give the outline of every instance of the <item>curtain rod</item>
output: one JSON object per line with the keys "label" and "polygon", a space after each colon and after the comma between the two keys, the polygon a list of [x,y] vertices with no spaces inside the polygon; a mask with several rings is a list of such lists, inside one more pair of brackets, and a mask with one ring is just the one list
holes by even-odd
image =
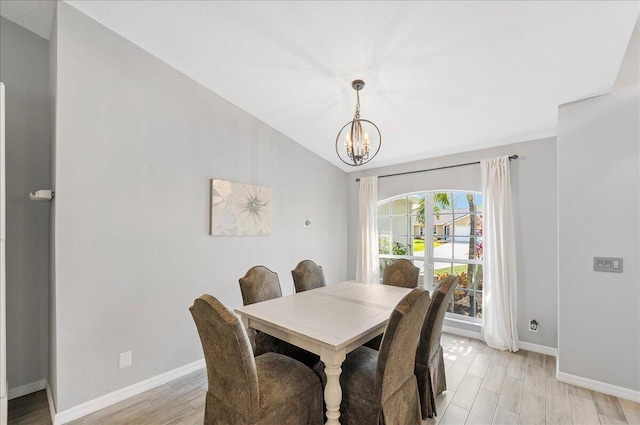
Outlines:
{"label": "curtain rod", "polygon": [[[453,168],[471,165],[480,164],[480,160],[475,162],[472,162],[460,164],[446,166],[428,169],[419,170],[404,172],[385,175],[378,176],[378,178],[382,178],[389,177],[404,175],[419,173],[444,169]],[[518,154],[513,155],[509,156],[509,161],[518,159]],[[356,178],[356,182],[360,182],[360,178]]]}

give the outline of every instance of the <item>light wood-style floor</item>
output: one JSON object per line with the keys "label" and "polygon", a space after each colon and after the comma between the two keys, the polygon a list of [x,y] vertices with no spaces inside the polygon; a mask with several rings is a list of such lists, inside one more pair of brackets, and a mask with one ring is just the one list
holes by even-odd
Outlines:
{"label": "light wood-style floor", "polygon": [[[442,343],[445,353],[448,390],[438,398],[438,416],[423,422],[423,425],[448,424],[462,425],[503,424],[617,425],[621,424],[640,425],[640,404],[558,382],[555,378],[555,358],[531,352],[521,351],[517,353],[501,352],[488,347],[481,341],[443,334]],[[205,371],[201,370],[72,422],[76,425],[111,424],[125,425],[202,424],[204,409],[204,398],[207,385]],[[45,392],[40,392],[9,401],[9,425],[51,425]]]}

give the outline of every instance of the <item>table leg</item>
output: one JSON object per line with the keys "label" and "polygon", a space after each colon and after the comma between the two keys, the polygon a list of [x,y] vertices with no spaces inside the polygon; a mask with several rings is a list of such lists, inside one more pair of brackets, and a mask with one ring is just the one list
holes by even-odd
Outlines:
{"label": "table leg", "polygon": [[345,351],[333,352],[326,352],[322,351],[321,359],[325,365],[325,374],[327,380],[324,393],[326,408],[326,412],[327,420],[326,425],[339,425],[340,409],[339,411],[342,398],[342,392],[339,378],[342,370],[341,365],[345,358]]}

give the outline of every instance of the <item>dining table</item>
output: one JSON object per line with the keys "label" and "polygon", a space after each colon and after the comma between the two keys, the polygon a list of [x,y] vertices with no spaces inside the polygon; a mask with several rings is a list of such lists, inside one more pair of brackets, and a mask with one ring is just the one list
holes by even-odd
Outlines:
{"label": "dining table", "polygon": [[383,333],[387,322],[394,308],[412,289],[372,283],[364,283],[353,281],[344,281],[326,286],[241,307],[235,309],[246,328],[261,331],[319,355],[325,367],[326,381],[324,393],[327,420],[326,424],[339,425],[342,391],[340,385],[341,366],[348,353],[375,337]]}

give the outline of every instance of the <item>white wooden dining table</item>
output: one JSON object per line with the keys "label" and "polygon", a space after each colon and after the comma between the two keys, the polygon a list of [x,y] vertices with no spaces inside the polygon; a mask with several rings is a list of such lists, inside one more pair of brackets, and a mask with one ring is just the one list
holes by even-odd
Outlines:
{"label": "white wooden dining table", "polygon": [[339,425],[340,405],[342,398],[340,383],[341,365],[348,353],[383,332],[393,309],[398,303],[411,289],[378,284],[369,284],[352,281],[345,281],[320,288],[249,305],[235,309],[247,329],[256,329],[317,354],[324,364],[327,380],[324,393],[326,408],[327,424]]}

